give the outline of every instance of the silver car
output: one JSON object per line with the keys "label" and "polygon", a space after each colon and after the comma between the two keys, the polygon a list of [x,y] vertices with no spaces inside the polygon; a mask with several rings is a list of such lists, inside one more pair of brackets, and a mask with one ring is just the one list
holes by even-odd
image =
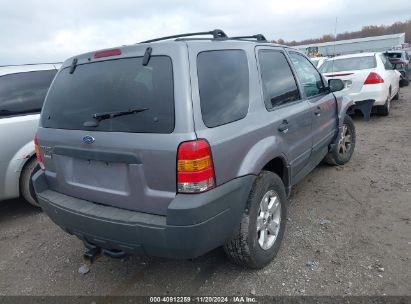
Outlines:
{"label": "silver car", "polygon": [[38,167],[36,160],[33,138],[38,124],[39,116],[47,91],[60,65],[61,64],[34,64],[30,65],[6,66],[0,66],[0,140],[1,144],[0,155],[0,200],[16,198],[21,196],[32,205],[38,206],[31,182],[31,176],[37,171]]}

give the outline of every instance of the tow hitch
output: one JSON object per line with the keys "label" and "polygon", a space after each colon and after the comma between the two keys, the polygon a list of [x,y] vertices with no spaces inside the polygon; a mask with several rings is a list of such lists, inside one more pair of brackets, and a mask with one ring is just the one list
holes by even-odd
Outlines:
{"label": "tow hitch", "polygon": [[91,248],[86,247],[87,249],[83,256],[84,262],[89,265],[91,265],[95,260],[101,256],[101,248],[96,246],[94,246]]}
{"label": "tow hitch", "polygon": [[103,254],[112,258],[124,258],[128,255],[126,253],[120,250],[111,249],[104,249],[95,245],[91,244],[87,242],[84,242],[86,249],[85,253],[83,255],[84,264],[80,266],[78,272],[82,274],[87,274],[90,270],[90,266]]}
{"label": "tow hitch", "polygon": [[90,267],[101,255],[101,248],[91,244],[85,243],[86,248],[86,252],[83,254],[83,258],[84,262],[80,267],[78,270],[79,273],[84,275],[88,273],[90,271]]}

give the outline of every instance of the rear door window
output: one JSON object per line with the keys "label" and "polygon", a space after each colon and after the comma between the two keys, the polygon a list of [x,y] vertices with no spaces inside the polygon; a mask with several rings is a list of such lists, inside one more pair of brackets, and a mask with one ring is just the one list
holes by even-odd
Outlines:
{"label": "rear door window", "polygon": [[218,50],[216,51],[207,51],[198,54],[197,61],[197,66],[199,86],[200,103],[203,120],[207,127],[214,127],[239,120],[245,117],[248,111],[249,101],[249,75],[247,58],[244,50]]}
{"label": "rear door window", "polygon": [[261,77],[264,95],[265,105],[268,110],[272,109],[277,106],[298,100],[300,99],[300,94],[295,79],[285,55],[281,51],[261,50],[258,53]]}
{"label": "rear door window", "polygon": [[37,71],[11,74],[0,76],[0,118],[12,116],[36,113],[40,113],[44,100],[50,85],[57,71],[55,70],[44,70],[40,71]]}
{"label": "rear door window", "polygon": [[[152,56],[148,64],[143,66],[141,57],[137,57],[102,61],[93,63],[78,65],[73,74],[69,73],[70,68],[64,68],[56,78],[47,97],[41,120],[42,126],[46,128],[52,128],[101,131],[110,132],[159,133],[171,133],[174,129],[175,120],[174,109],[174,95],[172,62],[169,56]],[[94,114],[124,111],[146,108],[147,110],[133,114],[120,116],[100,121],[96,127],[88,127],[86,122],[92,122]]]}

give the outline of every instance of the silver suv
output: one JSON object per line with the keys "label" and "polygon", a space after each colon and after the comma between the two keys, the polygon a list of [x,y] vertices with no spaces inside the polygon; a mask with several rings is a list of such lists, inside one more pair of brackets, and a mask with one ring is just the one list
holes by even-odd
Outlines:
{"label": "silver suv", "polygon": [[1,144],[0,155],[0,200],[16,198],[21,196],[34,206],[38,206],[31,180],[32,176],[38,168],[35,155],[33,139],[38,123],[40,111],[48,89],[60,65],[58,64],[32,64],[28,65],[0,66],[0,140]]}
{"label": "silver suv", "polygon": [[[143,254],[173,258],[194,258],[222,245],[233,262],[253,268],[261,268],[270,262],[278,251],[284,232],[286,220],[287,198],[291,188],[326,158],[327,162],[342,165],[350,160],[355,144],[355,128],[346,111],[353,103],[342,95],[331,92],[343,89],[342,80],[331,80],[328,84],[307,57],[293,49],[267,42],[262,35],[230,38],[219,30],[208,32],[180,35],[151,40],[134,45],[83,54],[67,60],[61,68],[48,93],[37,133],[39,160],[43,169],[33,177],[36,193],[43,209],[57,225],[84,241],[92,256],[100,251],[110,256],[119,257],[128,254]],[[195,35],[213,35],[211,39],[186,37]]]}

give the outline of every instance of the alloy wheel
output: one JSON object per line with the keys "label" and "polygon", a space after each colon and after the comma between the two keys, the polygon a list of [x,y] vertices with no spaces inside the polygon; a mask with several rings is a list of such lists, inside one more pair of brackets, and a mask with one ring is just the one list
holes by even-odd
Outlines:
{"label": "alloy wheel", "polygon": [[352,133],[350,129],[345,123],[343,126],[338,145],[338,153],[344,157],[350,152],[352,144]]}
{"label": "alloy wheel", "polygon": [[260,246],[263,250],[267,250],[271,248],[275,242],[277,238],[280,229],[281,217],[281,206],[279,196],[275,191],[269,190],[263,197],[260,203],[260,206],[257,217],[257,232],[258,242]]}

